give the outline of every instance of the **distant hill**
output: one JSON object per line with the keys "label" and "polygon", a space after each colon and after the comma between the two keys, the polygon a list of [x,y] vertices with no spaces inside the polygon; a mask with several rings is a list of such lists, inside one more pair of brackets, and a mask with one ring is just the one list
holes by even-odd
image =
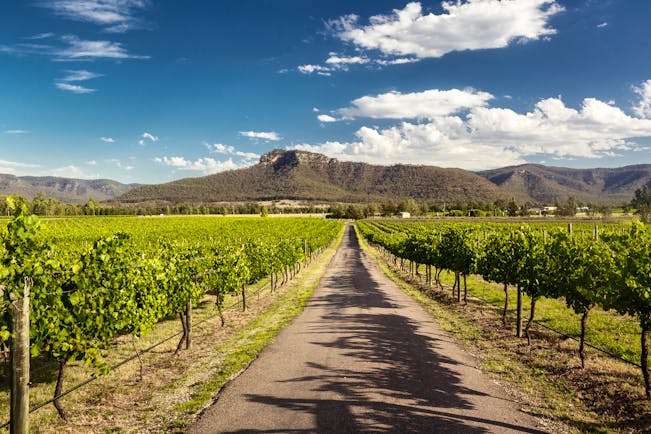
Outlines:
{"label": "distant hill", "polygon": [[55,177],[42,177],[24,176],[20,177],[6,174],[0,174],[0,195],[18,194],[27,198],[35,198],[41,191],[45,196],[53,198],[65,203],[84,203],[91,199],[98,201],[104,201],[123,194],[139,184],[123,184],[110,180],[85,180]]}
{"label": "distant hill", "polygon": [[616,204],[628,202],[632,199],[635,190],[645,185],[651,186],[651,165],[635,165],[617,168],[573,169],[530,164],[526,164],[479,172],[477,173],[490,181],[512,196],[521,201],[529,201],[539,203],[545,203],[564,202],[570,196],[585,203],[608,204]]}
{"label": "distant hill", "polygon": [[440,202],[491,202],[507,196],[500,188],[477,174],[459,169],[446,169],[430,166],[404,165],[383,166],[352,162],[342,162],[319,154],[294,150],[274,150],[262,156],[258,164],[248,168],[229,171],[198,178],[188,178],[164,184],[147,185],[132,189],[115,200],[121,203],[142,203],[146,202],[171,203],[193,202],[200,203],[277,200],[286,199],[337,202],[368,202],[410,198],[418,200],[434,200]]}
{"label": "distant hill", "polygon": [[90,199],[121,204],[159,205],[189,203],[250,202],[288,199],[306,201],[363,203],[412,198],[418,201],[457,203],[491,203],[498,199],[507,199],[514,197],[517,201],[549,204],[565,202],[570,195],[580,202],[599,204],[622,204],[630,201],[636,189],[646,185],[651,187],[651,165],[635,165],[618,168],[572,169],[530,164],[476,172],[417,165],[402,165],[383,166],[352,162],[342,162],[319,154],[294,150],[274,150],[262,156],[259,163],[250,167],[197,178],[187,178],[163,184],[144,185],[124,184],[109,180],[86,180],[52,177],[18,177],[11,175],[0,175],[0,195],[17,194],[33,199],[39,192],[67,203],[84,203]]}

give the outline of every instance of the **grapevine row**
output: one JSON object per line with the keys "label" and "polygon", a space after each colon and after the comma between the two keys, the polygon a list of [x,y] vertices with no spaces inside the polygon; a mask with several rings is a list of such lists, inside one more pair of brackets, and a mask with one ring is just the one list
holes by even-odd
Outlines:
{"label": "grapevine row", "polygon": [[[241,294],[243,308],[246,309],[246,287],[272,275],[272,289],[284,282],[315,254],[329,244],[341,230],[341,222],[311,219],[284,221],[285,231],[281,234],[259,231],[244,237],[216,234],[202,241],[162,239],[157,242],[134,242],[135,237],[123,232],[102,236],[83,248],[60,249],[62,245],[43,235],[43,224],[36,216],[28,215],[25,205],[10,198],[10,206],[15,209],[14,218],[1,233],[0,256],[0,342],[11,343],[12,335],[11,324],[12,302],[21,298],[28,286],[30,294],[30,350],[32,358],[42,354],[59,363],[59,373],[54,396],[60,396],[67,363],[73,360],[82,360],[104,373],[109,370],[101,354],[115,337],[126,334],[143,335],[151,331],[154,325],[163,319],[175,316],[180,318],[184,333],[177,348],[189,347],[192,307],[208,294],[214,295],[220,314],[226,294]],[[67,414],[56,398],[54,404],[63,419]]]}
{"label": "grapevine row", "polygon": [[[368,241],[391,254],[395,261],[408,261],[412,264],[425,264],[427,283],[438,282],[441,270],[447,270],[455,274],[453,289],[460,302],[463,277],[464,300],[466,295],[466,275],[480,274],[485,280],[503,284],[505,295],[503,321],[506,325],[509,287],[515,287],[517,292],[516,335],[529,337],[529,330],[535,317],[537,301],[542,297],[564,300],[567,306],[581,316],[579,355],[584,367],[586,326],[588,314],[596,308],[631,315],[637,319],[641,328],[641,365],[647,399],[651,399],[651,386],[648,369],[648,334],[651,329],[651,230],[635,220],[630,226],[585,235],[556,227],[541,229],[527,225],[500,227],[496,225],[486,226],[460,223],[434,226],[396,224],[394,232],[387,232],[387,226],[370,221],[358,222],[358,229]],[[531,301],[528,319],[523,329],[522,306],[523,294],[527,294]]]}

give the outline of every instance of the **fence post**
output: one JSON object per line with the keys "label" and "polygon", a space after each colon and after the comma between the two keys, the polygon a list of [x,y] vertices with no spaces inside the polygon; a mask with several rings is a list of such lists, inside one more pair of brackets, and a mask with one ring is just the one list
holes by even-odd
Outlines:
{"label": "fence post", "polygon": [[29,325],[29,307],[30,291],[32,284],[31,278],[24,277],[24,292],[23,297],[12,302],[12,329],[14,336],[12,341],[11,356],[11,397],[10,420],[10,434],[29,434],[29,376],[30,372]]}

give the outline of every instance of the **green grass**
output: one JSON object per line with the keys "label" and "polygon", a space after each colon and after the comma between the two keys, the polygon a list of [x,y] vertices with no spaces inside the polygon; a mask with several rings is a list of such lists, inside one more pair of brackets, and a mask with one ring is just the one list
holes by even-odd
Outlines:
{"label": "green grass", "polygon": [[[595,309],[589,313],[587,326],[586,337],[588,343],[607,352],[630,362],[639,363],[641,354],[640,343],[641,330],[637,321],[633,318],[621,315],[613,311],[606,311]],[[567,307],[563,299],[556,299],[540,298],[536,305],[535,321],[540,324],[572,337],[578,338],[580,334],[580,325],[581,315],[575,314],[573,310]],[[486,282],[480,276],[468,276],[468,293],[501,309],[504,304],[504,296],[503,285]],[[516,292],[514,288],[509,288],[509,315],[510,325],[515,323]],[[528,318],[531,298],[525,295],[523,299],[523,317]],[[454,279],[454,275],[444,271],[441,275],[442,282],[451,285]]]}

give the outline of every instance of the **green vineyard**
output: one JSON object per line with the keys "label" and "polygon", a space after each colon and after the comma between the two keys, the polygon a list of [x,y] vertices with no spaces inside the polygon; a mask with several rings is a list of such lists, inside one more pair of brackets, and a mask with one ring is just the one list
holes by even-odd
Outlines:
{"label": "green vineyard", "polygon": [[67,363],[82,360],[96,375],[109,371],[105,356],[115,338],[126,335],[141,336],[149,334],[155,325],[165,319],[179,317],[183,332],[176,351],[191,344],[192,310],[209,295],[223,323],[222,310],[226,299],[239,298],[242,309],[247,307],[247,287],[268,278],[271,291],[286,282],[334,240],[341,231],[342,222],[313,218],[222,218],[216,217],[64,219],[41,220],[27,213],[25,206],[16,202],[14,218],[2,229],[0,251],[0,342],[5,350],[5,361],[16,334],[14,313],[19,300],[29,296],[29,351],[30,357],[56,361],[58,369],[53,403],[62,419],[67,416],[60,399]]}
{"label": "green vineyard", "polygon": [[[510,291],[516,291],[516,335],[530,338],[530,328],[534,322],[577,338],[581,364],[585,364],[585,349],[588,344],[641,367],[647,398],[651,395],[648,368],[648,333],[651,327],[651,230],[637,222],[627,225],[607,225],[600,227],[584,224],[524,224],[379,221],[366,220],[358,223],[359,230],[368,241],[379,248],[397,265],[420,277],[430,286],[441,283],[442,272],[452,275],[452,292],[457,301],[465,300],[468,294],[466,282],[469,275],[480,275],[487,282],[499,284],[473,293],[489,302],[503,304],[502,322],[506,325]],[[528,314],[523,313],[524,304],[528,305]]]}

